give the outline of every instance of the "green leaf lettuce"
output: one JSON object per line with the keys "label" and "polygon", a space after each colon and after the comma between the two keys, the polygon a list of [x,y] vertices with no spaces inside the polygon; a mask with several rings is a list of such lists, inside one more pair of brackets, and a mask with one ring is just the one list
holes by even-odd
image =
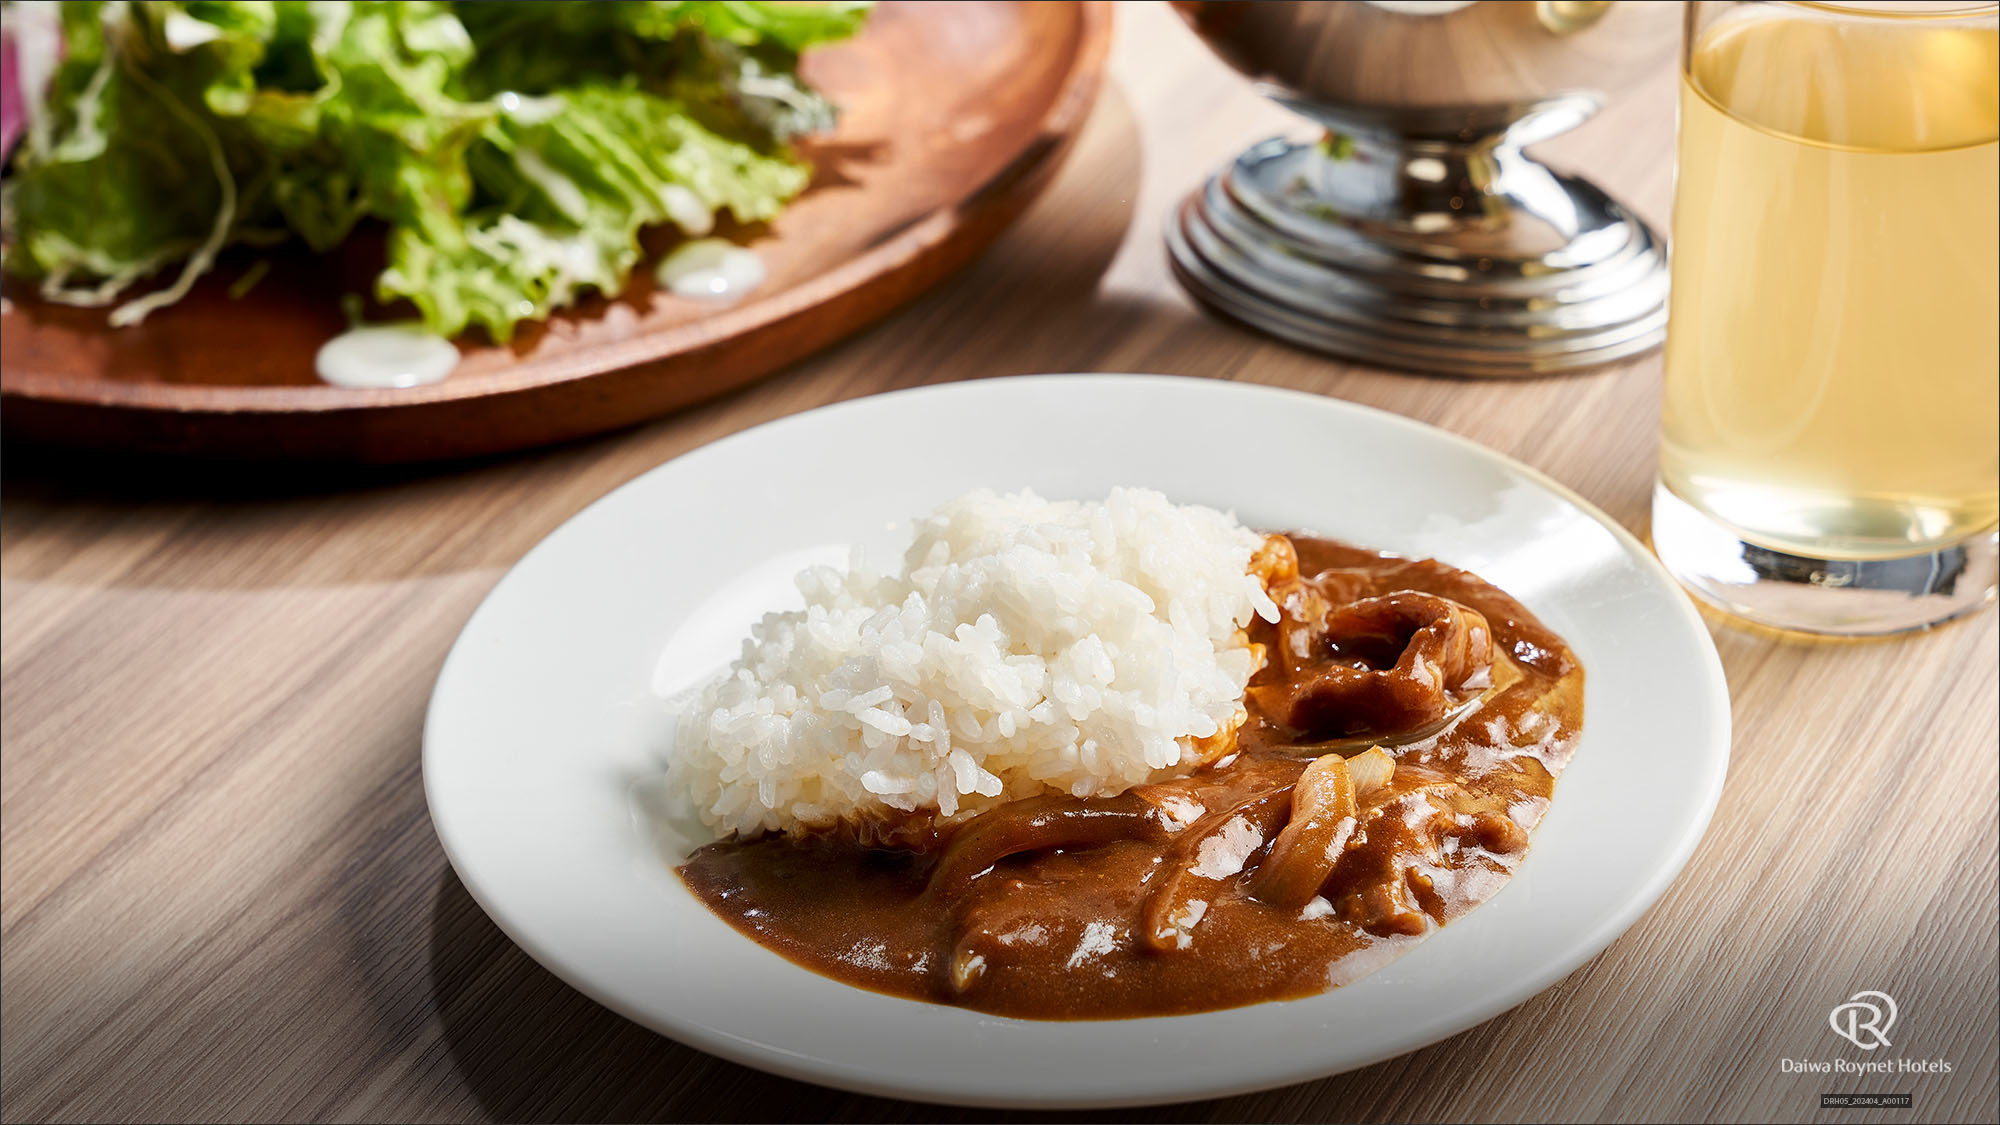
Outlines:
{"label": "green leaf lettuce", "polygon": [[414,303],[430,329],[452,336],[475,324],[503,343],[521,319],[541,318],[589,290],[617,292],[639,261],[641,229],[668,222],[691,234],[706,233],[718,211],[745,223],[770,219],[807,184],[811,171],[788,146],[793,137],[831,124],[831,108],[795,74],[800,49],[854,33],[867,5],[722,2],[474,3],[297,0],[70,1],[61,8],[67,54],[9,167],[4,190],[8,272],[37,281],[45,298],[87,305],[115,304],[148,276],[171,276],[164,286],[117,305],[112,323],[130,323],[183,295],[225,245],[299,239],[320,252],[336,247],[364,220],[386,225],[388,257],[374,296]]}

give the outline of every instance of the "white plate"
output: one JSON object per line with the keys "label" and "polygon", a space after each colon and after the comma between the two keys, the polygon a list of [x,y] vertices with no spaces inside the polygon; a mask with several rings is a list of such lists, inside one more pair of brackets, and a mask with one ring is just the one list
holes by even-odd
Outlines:
{"label": "white plate", "polygon": [[[1400,417],[1310,395],[1222,382],[1142,376],[1034,376],[918,389],[827,407],[743,432],[658,467],[593,504],[528,553],[475,612],[442,669],[425,726],[424,775],[433,821],[463,884],[516,943],[576,988],[635,1021],[717,1055],[782,1074],[864,1092],[988,1106],[1080,1107],[1187,1100],[1303,1081],[1391,1057],[1471,1027],[1537,994],[1607,946],[1660,896],[1694,850],[1720,794],[1730,741],[1727,690],[1706,628],[1663,570],[1631,535],[1545,477],[1476,444]],[[908,518],[975,487],[1032,488],[1049,497],[1094,498],[1123,483],[1234,511],[1251,527],[1306,530],[1469,568],[1511,592],[1571,642],[1587,669],[1586,731],[1521,871],[1498,896],[1375,975],[1318,997],[1187,1016],[1114,1021],[1026,1022],[866,992],[802,970],[737,933],[689,895],[670,868],[690,842],[657,831],[637,803],[672,733],[661,695],[721,667],[761,610],[797,601],[788,579],[805,561],[842,558],[849,543],[892,552],[908,537]]]}

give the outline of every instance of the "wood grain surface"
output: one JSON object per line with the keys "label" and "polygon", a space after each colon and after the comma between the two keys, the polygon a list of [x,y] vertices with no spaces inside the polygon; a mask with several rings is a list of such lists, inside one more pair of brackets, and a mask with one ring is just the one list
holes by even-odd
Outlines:
{"label": "wood grain surface", "polygon": [[[0,1115],[9,1120],[1044,1120],[863,1097],[773,1078],[679,1046],[612,1015],[539,968],[490,923],[454,878],[427,820],[419,773],[420,726],[432,680],[454,636],[489,588],[532,544],[596,496],[665,459],[753,424],[821,404],[908,385],[1040,371],[1151,371],[1300,388],[1395,410],[1483,441],[1552,474],[1643,535],[1654,468],[1658,359],[1579,378],[1475,382],[1382,373],[1296,352],[1200,314],[1169,280],[1159,234],[1166,211],[1210,169],[1252,139],[1298,127],[1209,55],[1158,5],[1122,6],[1108,83],[1074,156],[1046,196],[976,266],[876,327],[770,381],[640,430],[531,455],[432,469],[276,473],[134,464],[7,448],[0,513]],[[1711,623],[1734,696],[1735,752],[1720,810],[1691,864],[1662,901],[1603,954],[1522,1007],[1430,1048],[1333,1079],[1223,1100],[1061,1117],[1092,1120],[1994,1120],[1996,1116],[1996,889],[2000,617],[1990,610],[1962,624],[1890,643],[1804,644]],[[1671,191],[1672,74],[1659,72],[1548,154],[1588,171],[1658,222]],[[1948,1061],[1952,1073],[1853,1079],[1783,1073],[1782,1059],[1863,1058],[1828,1030],[1828,1009],[1864,988],[1898,1000],[1894,1055]],[[1820,1111],[1820,1093],[1911,1093],[1910,1111]]]}

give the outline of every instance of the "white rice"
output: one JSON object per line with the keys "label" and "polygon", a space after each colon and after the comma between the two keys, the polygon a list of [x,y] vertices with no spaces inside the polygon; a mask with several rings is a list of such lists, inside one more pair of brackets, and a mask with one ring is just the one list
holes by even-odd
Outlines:
{"label": "white rice", "polygon": [[1005,497],[981,490],[948,502],[923,522],[897,576],[812,567],[796,578],[808,608],[765,616],[726,675],[685,699],[669,778],[710,827],[723,834],[908,823],[914,816],[958,820],[1002,802],[1045,792],[1101,797],[1202,764],[1244,718],[1241,700],[1254,662],[1241,630],[1256,613],[1275,621],[1277,609],[1246,567],[1264,538],[1212,508],[1173,505],[1157,491],[1118,488],[1102,503],[1046,501],[1026,491]]}

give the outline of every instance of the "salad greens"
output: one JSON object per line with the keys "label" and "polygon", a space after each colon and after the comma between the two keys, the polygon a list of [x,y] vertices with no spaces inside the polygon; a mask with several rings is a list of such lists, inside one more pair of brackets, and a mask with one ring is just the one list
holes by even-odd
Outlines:
{"label": "salad greens", "polygon": [[[866,15],[866,3],[778,4],[747,1],[600,0],[583,3],[460,3],[384,0],[67,0],[58,8],[64,57],[43,90],[23,90],[27,124],[4,181],[9,273],[38,280],[45,298],[81,305],[114,305],[112,324],[129,324],[182,297],[224,246],[300,239],[319,252],[337,246],[365,219],[386,224],[387,260],[373,296],[413,302],[429,329],[450,337],[475,324],[505,343],[518,320],[544,317],[588,289],[618,292],[640,257],[639,229],[663,222],[700,235],[724,209],[742,223],[769,219],[807,184],[811,171],[789,146],[795,135],[829,126],[833,109],[797,77],[800,50],[854,33]],[[169,285],[128,298],[135,283],[178,265]],[[8,6],[9,24],[27,16],[25,4]]]}

